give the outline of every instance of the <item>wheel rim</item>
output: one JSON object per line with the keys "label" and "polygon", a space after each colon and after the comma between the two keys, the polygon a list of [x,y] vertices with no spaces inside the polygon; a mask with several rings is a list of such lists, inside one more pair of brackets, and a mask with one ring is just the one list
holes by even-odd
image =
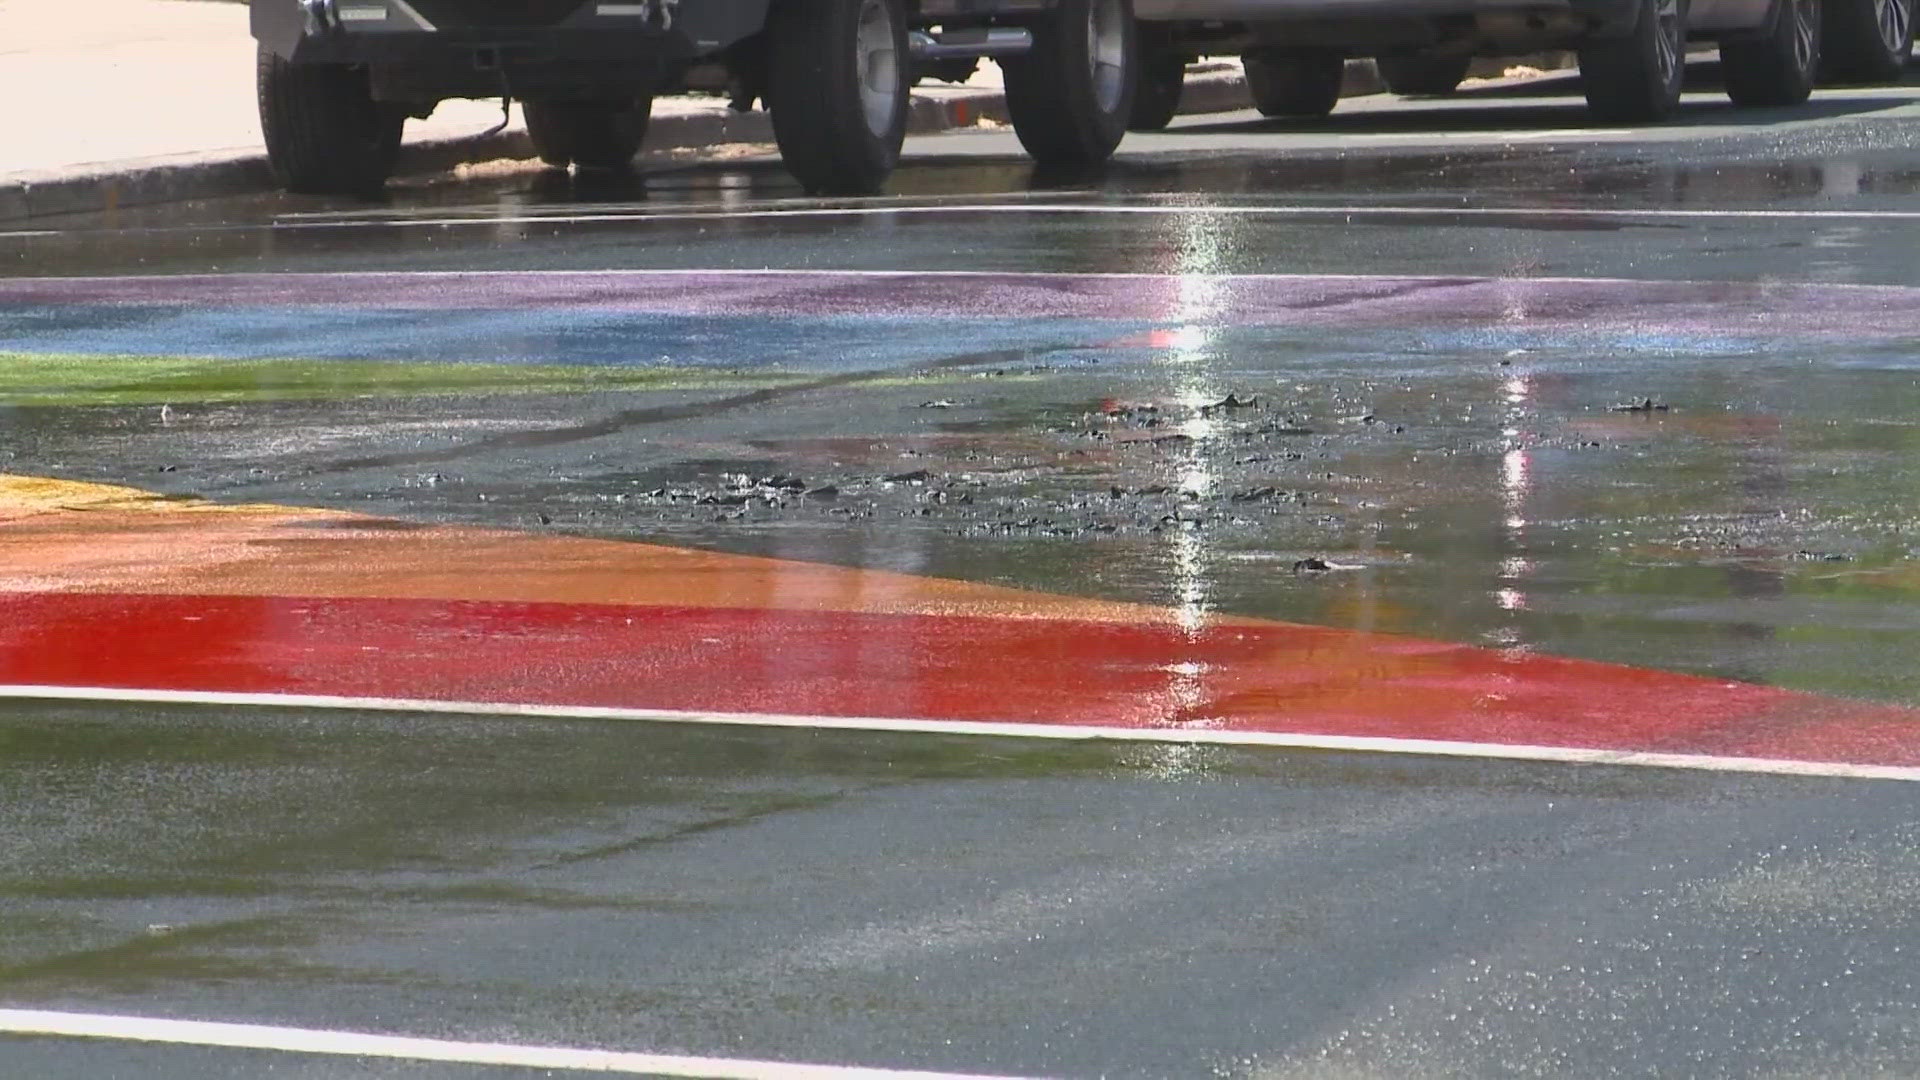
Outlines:
{"label": "wheel rim", "polygon": [[1684,48],[1684,29],[1681,23],[1679,0],[1660,0],[1657,9],[1657,38],[1656,45],[1658,70],[1664,85],[1675,85],[1681,80]]}
{"label": "wheel rim", "polygon": [[1117,112],[1123,97],[1126,59],[1126,24],[1120,0],[1094,0],[1089,6],[1088,31],[1088,56],[1093,94],[1097,107],[1104,113]]}
{"label": "wheel rim", "polygon": [[856,42],[861,102],[866,126],[873,136],[884,138],[891,132],[899,107],[900,70],[892,11],[886,0],[866,0],[860,11]]}
{"label": "wheel rim", "polygon": [[1805,72],[1812,70],[1816,60],[1815,53],[1817,40],[1819,14],[1816,0],[1792,0],[1790,7],[1793,35],[1792,39],[1793,55],[1798,71]]}
{"label": "wheel rim", "polygon": [[1895,55],[1903,54],[1911,38],[1911,0],[1875,0],[1876,21],[1884,46]]}

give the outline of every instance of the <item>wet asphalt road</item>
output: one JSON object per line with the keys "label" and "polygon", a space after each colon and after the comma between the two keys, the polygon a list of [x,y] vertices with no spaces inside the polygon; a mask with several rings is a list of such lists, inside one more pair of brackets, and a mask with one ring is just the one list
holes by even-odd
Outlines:
{"label": "wet asphalt road", "polygon": [[[1739,113],[1704,91],[1659,131],[1592,131],[1555,87],[1448,102],[1352,102],[1323,130],[1212,116],[1139,138],[1099,177],[1036,176],[1002,133],[915,142],[888,200],[800,201],[772,164],[670,166],[613,189],[521,175],[398,190],[383,207],[265,198],[52,223],[0,239],[8,276],[356,271],[857,270],[1171,274],[1176,287],[1126,320],[1071,318],[950,288],[965,313],[861,320],[740,305],[700,318],[381,307],[371,295],[284,308],[189,303],[158,314],[95,302],[0,311],[0,342],[41,355],[164,354],[169,362],[59,375],[5,353],[0,471],[397,517],[659,542],[1489,645],[1920,706],[1918,341],[1903,313],[1920,282],[1920,95],[1913,87],[1824,92],[1806,109]],[[1,709],[0,1005],[877,1066],[1082,1076],[1909,1075],[1920,1071],[1920,1004],[1911,961],[1920,842],[1912,784],[1180,747],[1108,748],[925,736],[672,729],[632,724],[6,702]],[[505,1077],[497,1070],[14,1038],[0,1043],[10,1075]],[[1506,282],[1491,312],[1460,291],[1323,304],[1314,319],[1267,319],[1220,274],[1494,278]],[[1538,306],[1570,303],[1558,279],[1600,281],[1563,320]],[[355,364],[400,360],[422,373],[399,383]]]}
{"label": "wet asphalt road", "polygon": [[[28,765],[8,798],[10,920],[7,997],[42,1007],[264,1020],[417,1034],[950,1069],[1079,1075],[1483,1075],[1491,1073],[1868,1075],[1912,1062],[1920,843],[1909,796],[1863,784],[1180,748],[1112,750],[914,737],[689,732],[599,723],[564,724],[210,711],[31,707],[9,715],[9,757]],[[25,1059],[75,1071],[128,1054],[47,1044]],[[131,1055],[194,1075],[255,1076],[251,1060],[213,1069],[202,1054]],[[293,1066],[296,1075],[387,1075],[323,1062]]]}

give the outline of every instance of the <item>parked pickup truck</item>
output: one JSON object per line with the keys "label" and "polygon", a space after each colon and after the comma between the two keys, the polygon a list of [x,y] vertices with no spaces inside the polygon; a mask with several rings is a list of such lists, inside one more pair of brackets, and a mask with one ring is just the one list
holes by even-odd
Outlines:
{"label": "parked pickup truck", "polygon": [[815,193],[864,193],[881,187],[898,160],[916,67],[979,57],[995,57],[1004,67],[1007,105],[1018,138],[1035,159],[1051,164],[1088,164],[1107,159],[1124,134],[1133,103],[1137,24],[1126,0],[251,0],[251,28],[259,44],[258,97],[268,157],[282,184],[295,191],[356,194],[379,188],[392,171],[405,120],[425,116],[443,99],[507,97],[520,101],[538,155],[555,167],[617,169],[630,163],[645,133],[653,97],[696,83],[727,86],[737,105],[765,102],[784,163],[805,188]]}

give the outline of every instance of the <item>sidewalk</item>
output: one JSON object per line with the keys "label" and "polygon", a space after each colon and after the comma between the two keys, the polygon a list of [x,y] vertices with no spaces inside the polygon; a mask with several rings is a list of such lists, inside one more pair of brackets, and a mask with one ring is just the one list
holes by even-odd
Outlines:
{"label": "sidewalk", "polygon": [[[9,117],[0,133],[0,219],[263,190],[272,184],[264,160],[254,95],[254,52],[244,4],[179,0],[0,0],[0,99],[9,102]],[[517,126],[484,141],[476,138],[499,124],[499,102],[445,102],[430,120],[409,123],[403,172],[448,167],[462,160],[484,160],[528,152]]]}

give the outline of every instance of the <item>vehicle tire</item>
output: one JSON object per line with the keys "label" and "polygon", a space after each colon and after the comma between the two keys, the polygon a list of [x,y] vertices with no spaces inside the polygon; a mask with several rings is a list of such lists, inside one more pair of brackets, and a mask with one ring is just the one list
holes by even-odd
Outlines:
{"label": "vehicle tire", "polygon": [[1375,64],[1382,81],[1388,91],[1401,95],[1444,95],[1453,93],[1465,78],[1473,58],[1467,56],[1398,55],[1376,57]]}
{"label": "vehicle tire", "polygon": [[528,133],[538,156],[544,163],[558,170],[573,164],[584,170],[619,171],[629,169],[648,128],[652,99],[645,96],[628,105],[566,102],[527,102],[522,105]]}
{"label": "vehicle tire", "polygon": [[406,116],[403,110],[374,101],[369,74],[364,67],[334,64],[293,64],[262,46],[257,54],[256,85],[259,113],[270,166],[278,182],[289,191],[312,194],[366,195],[378,192],[394,169]]}
{"label": "vehicle tire", "polygon": [[1678,106],[1685,70],[1686,0],[1643,0],[1632,31],[1625,36],[1592,42],[1578,51],[1580,77],[1590,114],[1603,122],[1644,123],[1666,119]]}
{"label": "vehicle tire", "polygon": [[1913,22],[1916,0],[1823,0],[1821,6],[1823,57],[1820,81],[1852,83],[1882,83],[1900,80],[1913,49]]}
{"label": "vehicle tire", "polygon": [[906,129],[909,81],[913,77],[902,0],[775,0],[765,29],[770,51],[767,96],[775,138],[786,167],[810,194],[870,194],[880,190],[897,164]]}
{"label": "vehicle tire", "polygon": [[1764,35],[1723,41],[1720,47],[1723,83],[1730,100],[1739,107],[1774,107],[1798,104],[1807,100],[1815,83],[1821,52],[1821,11],[1823,0],[1777,0],[1771,26]]}
{"label": "vehicle tire", "polygon": [[1293,50],[1266,48],[1244,54],[1243,60],[1248,86],[1255,106],[1263,115],[1271,118],[1294,117],[1323,117],[1330,113],[1338,102],[1344,77],[1345,59],[1341,53],[1325,50]]}
{"label": "vehicle tire", "polygon": [[1163,54],[1153,57],[1142,65],[1128,125],[1130,131],[1157,131],[1166,128],[1177,114],[1184,85],[1186,64],[1184,56]]}
{"label": "vehicle tire", "polygon": [[1035,24],[1031,51],[1003,61],[1006,101],[1012,124],[1023,147],[1034,160],[1046,166],[1085,166],[1106,161],[1124,136],[1130,122],[1138,81],[1138,49],[1131,0],[1061,0],[1052,17]]}

